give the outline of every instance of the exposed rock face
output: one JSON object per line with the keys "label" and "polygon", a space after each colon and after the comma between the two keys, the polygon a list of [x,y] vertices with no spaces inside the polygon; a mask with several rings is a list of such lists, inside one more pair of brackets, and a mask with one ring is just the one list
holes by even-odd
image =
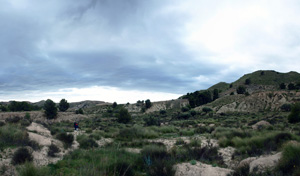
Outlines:
{"label": "exposed rock face", "polygon": [[198,162],[194,165],[189,164],[191,163],[183,163],[175,165],[175,167],[176,171],[175,176],[226,176],[232,172],[232,170],[218,167],[213,167],[213,166]]}
{"label": "exposed rock face", "polygon": [[273,155],[264,156],[258,157],[251,157],[243,160],[239,163],[238,167],[242,167],[248,165],[249,165],[249,171],[250,173],[254,172],[257,173],[261,173],[267,170],[268,169],[273,169],[277,164],[281,156],[281,152],[280,152]]}
{"label": "exposed rock face", "polygon": [[269,126],[270,126],[272,125],[268,122],[263,120],[256,123],[257,124],[252,125],[252,128],[255,130],[259,130],[265,128]]}
{"label": "exposed rock face", "polygon": [[300,99],[300,92],[292,91],[262,91],[260,92],[254,92],[250,95],[249,96],[241,95],[229,95],[222,97],[211,103],[195,108],[196,110],[201,111],[204,106],[213,108],[215,112],[219,113],[234,112],[257,112],[266,110],[277,111],[275,110],[280,110],[280,107],[284,104],[291,104]]}
{"label": "exposed rock face", "polygon": [[255,172],[263,172],[267,169],[273,169],[275,167],[279,160],[281,156],[281,152],[276,154],[263,157],[261,157],[253,161],[249,164],[250,168],[249,169],[250,173]]}

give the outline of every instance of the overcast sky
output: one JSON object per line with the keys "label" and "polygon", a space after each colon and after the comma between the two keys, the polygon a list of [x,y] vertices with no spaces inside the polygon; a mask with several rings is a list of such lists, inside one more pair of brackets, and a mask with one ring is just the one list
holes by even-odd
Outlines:
{"label": "overcast sky", "polygon": [[0,101],[17,100],[37,101],[48,98],[58,101],[65,97],[68,101],[95,100],[124,103],[148,99],[153,101],[174,99],[184,94],[209,87],[221,81],[232,82],[245,74],[258,70],[275,70],[281,72],[300,71],[300,1],[296,0],[157,0],[54,0],[47,1],[35,0],[0,0]]}

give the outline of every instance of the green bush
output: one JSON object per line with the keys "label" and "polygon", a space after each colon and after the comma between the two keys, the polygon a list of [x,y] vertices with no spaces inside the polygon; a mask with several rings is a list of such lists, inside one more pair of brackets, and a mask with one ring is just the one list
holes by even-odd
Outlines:
{"label": "green bush", "polygon": [[86,135],[81,135],[77,137],[77,140],[80,145],[80,148],[85,149],[95,148],[99,146],[98,145],[94,139],[89,137]]}
{"label": "green bush", "polygon": [[295,123],[300,122],[300,103],[297,103],[293,105],[292,108],[291,112],[288,117],[289,124],[290,123]]}
{"label": "green bush", "polygon": [[212,111],[212,109],[207,107],[203,107],[202,110],[203,112],[207,113]]}
{"label": "green bush", "polygon": [[29,141],[29,139],[28,135],[26,131],[24,131],[16,125],[9,125],[11,124],[0,127],[0,148],[13,147],[19,146],[23,146],[28,145]]}
{"label": "green bush", "polygon": [[32,155],[27,148],[22,148],[24,147],[20,148],[17,150],[16,151],[13,155],[12,160],[12,164],[14,165],[23,164],[23,163],[32,161],[33,159]]}
{"label": "green bush", "polygon": [[52,144],[49,146],[48,153],[47,152],[48,156],[53,157],[57,156],[56,155],[56,153],[60,152],[60,150],[56,145]]}
{"label": "green bush", "polygon": [[145,126],[160,126],[160,119],[158,117],[150,116],[145,118],[144,117]]}
{"label": "green bush", "polygon": [[18,116],[13,116],[15,117],[10,117],[6,119],[5,118],[5,122],[10,123],[17,123],[22,119]]}
{"label": "green bush", "polygon": [[84,114],[83,110],[81,108],[77,110],[76,109],[75,114]]}
{"label": "green bush", "polygon": [[125,123],[125,124],[130,122],[131,120],[131,116],[128,111],[127,109],[123,108],[121,108],[117,117],[118,118],[118,122],[121,123]]}
{"label": "green bush", "polygon": [[133,171],[133,167],[128,161],[124,160],[126,161],[117,161],[117,162],[112,164],[108,167],[109,173],[109,175],[113,175],[126,176],[134,176],[135,174],[134,169]]}
{"label": "green bush", "polygon": [[141,139],[146,138],[156,138],[158,137],[158,133],[150,129],[141,127],[142,126],[136,126],[129,128],[125,128],[120,130],[118,135],[117,136],[118,139],[123,140]]}
{"label": "green bush", "polygon": [[175,174],[175,170],[173,168],[174,162],[171,158],[170,154],[168,154],[168,153],[165,146],[154,145],[144,146],[141,152],[142,157],[144,161],[144,163],[147,173],[147,175],[152,176],[171,176]]}
{"label": "green bush", "polygon": [[277,169],[283,173],[285,175],[298,175],[300,172],[300,145],[298,144],[297,144],[290,143],[283,147],[282,155],[277,166]]}
{"label": "green bush", "polygon": [[72,134],[68,134],[65,132],[59,132],[61,133],[57,134],[56,138],[57,136],[57,140],[58,139],[64,143],[66,148],[70,147],[72,144],[74,140],[74,136]]}
{"label": "green bush", "polygon": [[244,94],[246,92],[246,88],[242,86],[240,86],[236,89],[238,95],[239,94]]}
{"label": "green bush", "polygon": [[189,110],[189,108],[187,107],[182,107],[181,110],[183,112],[188,112]]}

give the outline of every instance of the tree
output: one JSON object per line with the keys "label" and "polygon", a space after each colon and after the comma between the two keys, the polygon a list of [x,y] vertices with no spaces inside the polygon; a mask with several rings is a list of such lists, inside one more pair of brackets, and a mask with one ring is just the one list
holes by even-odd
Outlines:
{"label": "tree", "polygon": [[219,90],[218,89],[214,89],[213,94],[213,100],[215,100],[219,98]]}
{"label": "tree", "polygon": [[128,110],[122,107],[119,112],[118,116],[117,117],[118,119],[116,120],[120,123],[125,123],[125,124],[131,121],[131,116],[128,111]]}
{"label": "tree", "polygon": [[280,89],[286,89],[286,87],[285,83],[281,83],[280,85]]}
{"label": "tree", "polygon": [[152,105],[151,101],[150,101],[148,98],[145,102],[146,109],[150,108]]}
{"label": "tree", "polygon": [[288,89],[291,90],[295,90],[296,88],[294,84],[292,83],[291,82],[288,86]]}
{"label": "tree", "polygon": [[239,86],[236,91],[237,91],[238,94],[244,94],[246,91],[245,87],[241,86]]}
{"label": "tree", "polygon": [[69,107],[69,103],[66,101],[68,100],[62,99],[59,104],[59,110],[63,112],[65,112]]}
{"label": "tree", "polygon": [[288,122],[291,123],[295,123],[300,122],[300,103],[297,103],[293,105],[292,108],[291,112],[288,117]]}
{"label": "tree", "polygon": [[56,118],[57,114],[57,109],[56,105],[52,100],[48,99],[47,99],[44,105],[45,114],[48,119],[52,119]]}
{"label": "tree", "polygon": [[117,107],[117,103],[115,101],[112,105],[112,108],[116,108]]}
{"label": "tree", "polygon": [[245,80],[245,84],[248,85],[252,84],[251,83],[251,80],[249,78]]}
{"label": "tree", "polygon": [[82,108],[79,109],[74,112],[77,114],[84,114],[83,110],[82,109]]}

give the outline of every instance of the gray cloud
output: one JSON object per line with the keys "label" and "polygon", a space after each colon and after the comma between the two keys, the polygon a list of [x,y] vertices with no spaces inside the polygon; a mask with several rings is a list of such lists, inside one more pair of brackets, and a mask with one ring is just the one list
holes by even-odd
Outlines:
{"label": "gray cloud", "polygon": [[[129,90],[135,90],[166,92],[182,94],[193,91],[206,88],[220,81],[233,81],[244,74],[257,69],[279,69],[278,71],[300,70],[300,68],[292,64],[299,53],[299,23],[294,20],[300,15],[296,12],[300,4],[286,3],[287,8],[293,6],[293,10],[289,11],[290,19],[283,17],[277,21],[267,15],[285,16],[277,13],[277,8],[283,6],[279,3],[268,7],[258,1],[252,3],[220,3],[214,8],[215,2],[208,3],[204,1],[189,0],[184,2],[175,0],[160,1],[156,0],[145,1],[135,0],[91,0],[87,1],[55,0],[47,2],[42,2],[38,0],[25,0],[11,2],[5,1],[1,2],[0,13],[0,96],[9,93],[28,91],[53,91],[63,88],[82,88],[92,86],[109,86]],[[262,14],[241,14],[230,21],[232,15],[226,13],[234,10],[233,14],[240,13],[239,8],[244,8],[250,12],[258,8]],[[224,26],[224,20],[230,24]],[[282,57],[288,60],[285,64]],[[240,20],[241,24],[234,22]],[[283,27],[286,22],[287,26]]]}

